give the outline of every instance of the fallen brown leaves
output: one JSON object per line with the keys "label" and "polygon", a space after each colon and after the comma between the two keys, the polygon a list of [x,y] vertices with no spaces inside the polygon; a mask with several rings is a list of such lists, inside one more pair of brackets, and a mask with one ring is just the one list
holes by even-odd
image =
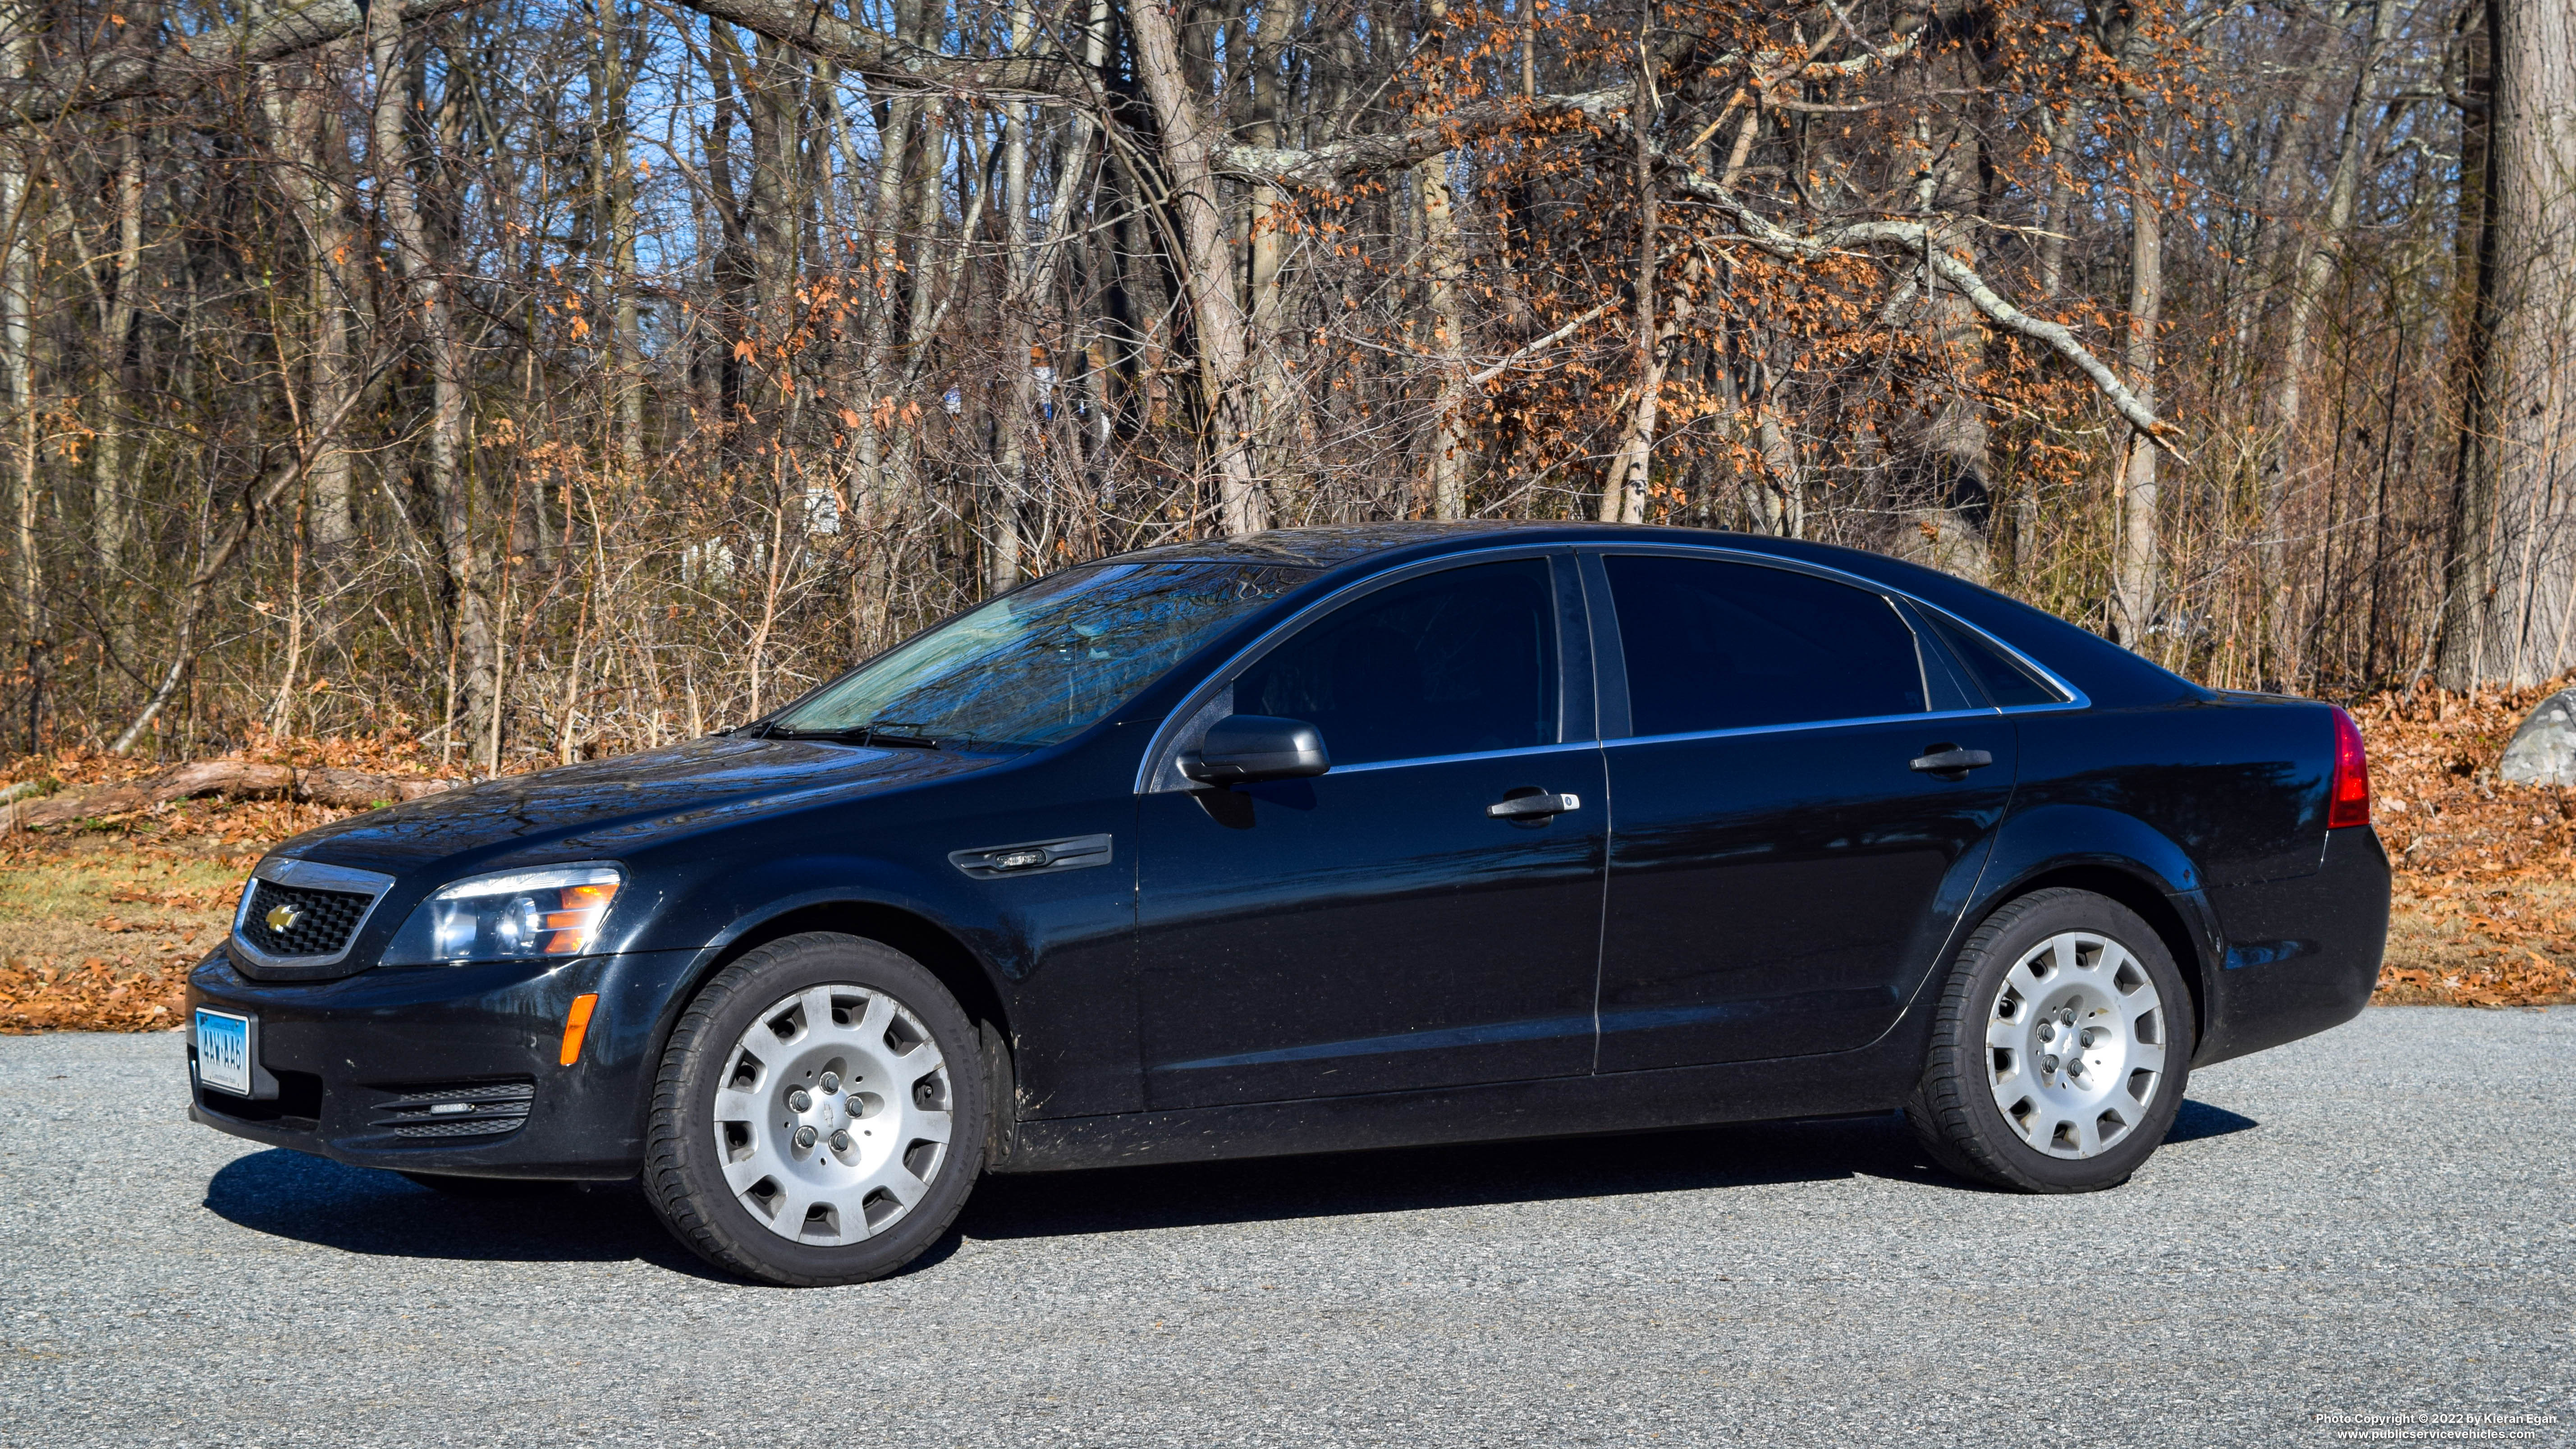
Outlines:
{"label": "fallen brown leaves", "polygon": [[21,1034],[44,1030],[139,1031],[170,1029],[181,1025],[185,972],[194,959],[175,966],[120,973],[105,959],[91,958],[70,969],[13,960],[0,964],[0,1033]]}
{"label": "fallen brown leaves", "polygon": [[[2370,747],[2377,822],[2398,869],[2388,958],[2374,1002],[2495,1007],[2576,1003],[2576,789],[2509,785],[2495,780],[2495,766],[2514,729],[2549,689],[2378,696],[2353,710]],[[13,831],[0,838],[0,965],[0,1032],[167,1029],[179,1025],[185,969],[227,928],[239,875],[273,842],[353,812],[351,806],[299,799],[196,798],[164,801],[57,829]],[[413,742],[400,738],[263,741],[237,758],[245,763],[431,780],[439,762]],[[0,782],[46,779],[65,787],[129,784],[169,769],[149,762],[73,752],[19,759],[0,772]],[[41,883],[8,895],[11,879]]]}
{"label": "fallen brown leaves", "polygon": [[2460,695],[2420,690],[2413,698],[2386,694],[2354,709],[2370,750],[2377,825],[2398,869],[2388,959],[2375,1000],[2384,1004],[2440,1004],[2495,1007],[2576,1003],[2576,788],[2508,784],[2495,779],[2496,765],[2518,724],[2559,683],[2550,687]]}
{"label": "fallen brown leaves", "polygon": [[[32,784],[27,802],[77,802],[78,809],[40,812],[24,804],[16,814],[23,825],[51,819],[52,828],[0,829],[0,1033],[48,1030],[152,1030],[178,1026],[185,972],[228,929],[242,874],[273,843],[393,796],[412,796],[439,787],[440,757],[402,734],[366,738],[262,739],[223,760],[174,765],[80,750],[17,758],[0,769],[0,785]],[[184,798],[147,798],[175,787],[189,787]],[[239,794],[196,794],[199,784]]]}

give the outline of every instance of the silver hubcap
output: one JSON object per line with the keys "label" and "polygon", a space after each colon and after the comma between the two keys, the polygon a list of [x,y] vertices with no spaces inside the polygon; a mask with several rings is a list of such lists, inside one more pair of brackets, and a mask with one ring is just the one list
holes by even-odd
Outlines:
{"label": "silver hubcap", "polygon": [[2166,1035],[2162,1001],[2149,973],[2123,945],[2103,935],[2079,931],[2057,934],[2030,951],[2007,972],[1990,1009],[1985,1037],[1992,1094],[2005,1120],[2031,1147],[2054,1157],[2077,1160],[2096,1156],[2122,1141],[2143,1122],[2164,1074]]}
{"label": "silver hubcap", "polygon": [[886,1229],[916,1206],[946,1161],[951,1131],[950,1080],[941,1052],[920,1020],[894,998],[855,984],[812,987],[772,1004],[735,1044],[714,1099],[712,1123],[726,1182],[742,1204],[774,1233],[803,1244],[826,1246],[856,1242]]}

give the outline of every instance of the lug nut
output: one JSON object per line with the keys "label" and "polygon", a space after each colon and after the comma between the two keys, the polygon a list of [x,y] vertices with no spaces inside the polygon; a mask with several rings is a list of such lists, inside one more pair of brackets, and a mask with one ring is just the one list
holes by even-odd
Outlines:
{"label": "lug nut", "polygon": [[835,1131],[829,1140],[831,1148],[837,1152],[846,1152],[851,1147],[851,1139],[845,1130]]}
{"label": "lug nut", "polygon": [[2095,1045],[2097,1034],[2095,1030],[2088,1028],[2081,1033],[2080,1039],[2083,1046],[2089,1048]]}
{"label": "lug nut", "polygon": [[2043,1022],[2038,1029],[2037,1035],[2043,1042],[2053,1040],[2055,1033],[2055,1027],[2051,1024]]}
{"label": "lug nut", "polygon": [[2075,1021],[2075,1012],[2071,1009],[2067,1009],[2060,1012],[2060,1022],[2067,1026],[2073,1026]]}
{"label": "lug nut", "polygon": [[818,1135],[815,1128],[807,1126],[799,1129],[795,1135],[794,1140],[797,1147],[802,1148],[811,1148],[817,1140]]}
{"label": "lug nut", "polygon": [[827,1070],[821,1076],[818,1083],[819,1089],[827,1094],[837,1091],[839,1086],[839,1079],[836,1073]]}
{"label": "lug nut", "polygon": [[2059,1058],[2053,1055],[2043,1056],[2042,1064],[2043,1072],[2055,1072],[2059,1066]]}
{"label": "lug nut", "polygon": [[788,1100],[791,1109],[800,1112],[808,1110],[811,1105],[811,1097],[806,1091],[800,1089],[790,1092]]}

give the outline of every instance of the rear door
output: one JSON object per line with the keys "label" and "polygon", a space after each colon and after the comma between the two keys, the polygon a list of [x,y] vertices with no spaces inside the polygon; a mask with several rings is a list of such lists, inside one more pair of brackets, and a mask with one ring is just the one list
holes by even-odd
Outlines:
{"label": "rear door", "polygon": [[[1968,896],[2010,795],[2016,763],[2014,727],[1974,694],[1907,605],[1848,579],[1734,555],[1603,551],[1584,563],[1595,612],[1615,619],[1602,714],[1613,825],[1600,1000],[1602,1072],[1783,1057],[1860,1047],[1888,1028],[1939,951]],[[1960,763],[1949,769],[1917,768],[1914,762],[1942,755]]]}

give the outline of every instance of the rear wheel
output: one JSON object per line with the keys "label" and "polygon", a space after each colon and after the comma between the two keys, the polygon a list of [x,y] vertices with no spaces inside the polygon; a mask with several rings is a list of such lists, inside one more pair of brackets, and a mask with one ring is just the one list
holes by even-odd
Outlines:
{"label": "rear wheel", "polygon": [[956,1000],[919,963],[878,943],[819,932],[787,938],[754,950],[725,969],[688,1005],[665,1053],[656,1083],[643,1184],[674,1235],[715,1265],[748,1276],[797,1287],[867,1281],[902,1267],[945,1235],[981,1170],[991,1108],[981,1039]]}
{"label": "rear wheel", "polygon": [[1905,1112],[1926,1147],[1943,1166],[1971,1179],[2029,1192],[2087,1192],[2122,1184],[2163,1140],[2182,1101],[2194,1042],[2188,990],[2161,939],[2133,911],[2105,897],[2073,889],[2051,889],[2013,901],[1988,918],[1961,949],[1944,990],[1923,1077]]}

